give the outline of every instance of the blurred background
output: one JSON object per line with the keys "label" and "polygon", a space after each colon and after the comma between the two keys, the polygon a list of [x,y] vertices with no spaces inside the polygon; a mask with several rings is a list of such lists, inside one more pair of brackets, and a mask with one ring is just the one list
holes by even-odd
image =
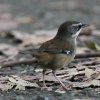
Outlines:
{"label": "blurred background", "polygon": [[100,28],[100,0],[0,0],[0,31],[6,31],[16,29],[25,32],[30,32],[30,33],[34,31],[34,30],[47,29],[53,29],[58,28],[59,25],[63,22],[67,20],[75,20],[80,21],[84,23],[87,23],[92,24],[98,28],[99,30]]}

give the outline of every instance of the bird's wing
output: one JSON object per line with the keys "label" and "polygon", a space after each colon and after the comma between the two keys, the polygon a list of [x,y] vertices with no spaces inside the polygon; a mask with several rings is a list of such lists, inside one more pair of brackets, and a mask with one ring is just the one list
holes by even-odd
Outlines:
{"label": "bird's wing", "polygon": [[65,43],[60,43],[63,41],[55,40],[57,39],[53,39],[51,40],[46,42],[42,44],[40,48],[39,47],[39,52],[44,52],[56,54],[60,53],[65,54],[70,54],[73,52],[69,49],[71,48],[68,48],[67,43],[64,42]]}
{"label": "bird's wing", "polygon": [[46,65],[50,63],[54,60],[55,56],[52,54],[64,54],[68,55],[71,54],[71,49],[70,51],[65,42],[64,43],[60,43],[62,42],[58,40],[53,39],[55,40],[51,40],[46,42],[41,45],[38,51],[33,54],[33,56],[37,58],[37,60],[43,64],[44,65]]}

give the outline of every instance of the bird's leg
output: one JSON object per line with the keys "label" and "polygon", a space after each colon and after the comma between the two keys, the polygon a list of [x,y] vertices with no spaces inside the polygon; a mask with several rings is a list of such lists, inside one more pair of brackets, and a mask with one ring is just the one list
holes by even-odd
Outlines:
{"label": "bird's leg", "polygon": [[42,71],[43,77],[43,87],[40,89],[44,90],[42,89],[47,89],[49,91],[53,90],[52,89],[52,88],[46,86],[45,79],[45,75],[46,69],[43,69],[43,73]]}
{"label": "bird's leg", "polygon": [[55,70],[53,71],[52,72],[54,76],[56,80],[57,78],[58,81],[62,86],[65,90],[69,90],[68,87],[66,87],[62,81],[56,76]]}
{"label": "bird's leg", "polygon": [[47,87],[45,81],[45,74],[46,70],[44,68],[42,72],[43,76],[43,87]]}

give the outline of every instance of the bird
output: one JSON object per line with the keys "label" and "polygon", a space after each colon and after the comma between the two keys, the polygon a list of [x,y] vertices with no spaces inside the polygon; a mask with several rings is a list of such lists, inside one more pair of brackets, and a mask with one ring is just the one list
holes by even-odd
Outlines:
{"label": "bird", "polygon": [[56,76],[56,71],[61,68],[66,66],[67,67],[69,63],[71,63],[73,60],[75,56],[76,52],[76,40],[78,36],[82,29],[90,25],[86,24],[84,24],[80,22],[76,21],[67,21],[63,23],[59,26],[57,33],[52,39],[47,41],[43,43],[42,44],[37,51],[38,52],[33,53],[32,55],[36,58],[38,62],[41,67],[42,69],[43,67],[42,75],[43,73],[43,87],[47,88],[45,81],[45,74],[47,70],[48,69],[52,70],[52,73],[55,78],[61,85],[66,91],[67,89],[67,88],[65,84]]}

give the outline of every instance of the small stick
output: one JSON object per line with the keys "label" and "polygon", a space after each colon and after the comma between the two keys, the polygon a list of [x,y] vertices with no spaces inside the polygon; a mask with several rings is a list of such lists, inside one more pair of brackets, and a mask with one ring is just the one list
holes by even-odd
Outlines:
{"label": "small stick", "polygon": [[[4,63],[0,65],[1,67],[2,68],[7,67],[11,67],[16,65],[25,64],[29,64],[36,63],[36,60],[34,59],[27,59],[29,60],[17,61],[12,61],[4,62]],[[100,57],[100,53],[90,53],[86,54],[77,54],[75,57],[75,59],[84,58],[99,57]]]}
{"label": "small stick", "polygon": [[84,58],[89,58],[93,57],[91,58],[96,57],[100,57],[100,52],[96,53],[91,53],[81,54],[77,54],[75,57],[75,59]]}
{"label": "small stick", "polygon": [[1,67],[2,68],[7,67],[11,67],[16,65],[25,64],[31,64],[36,62],[36,60],[32,59],[28,59],[30,60],[17,61],[8,61],[0,65]]}

